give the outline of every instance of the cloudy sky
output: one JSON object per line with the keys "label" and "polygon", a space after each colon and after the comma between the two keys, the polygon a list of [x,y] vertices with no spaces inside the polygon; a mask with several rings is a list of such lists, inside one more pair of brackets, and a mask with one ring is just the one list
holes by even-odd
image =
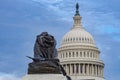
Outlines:
{"label": "cloudy sky", "polygon": [[[55,37],[57,41],[57,49],[60,45],[60,42],[64,34],[70,30],[72,28],[73,24],[73,17],[75,13],[75,5],[77,0],[0,0],[0,80],[21,80],[20,78],[26,74],[27,72],[27,65],[32,61],[24,57],[28,55],[31,56],[33,55],[33,48],[36,36],[37,35],[44,31],[46,31],[55,36]],[[120,4],[119,6],[120,1],[118,0],[78,0],[80,7],[80,14],[82,17],[82,23],[85,29],[92,34],[96,42],[97,46],[101,52],[101,59],[104,61],[105,65],[105,79],[108,80],[120,80],[120,52],[119,54],[120,48]]]}

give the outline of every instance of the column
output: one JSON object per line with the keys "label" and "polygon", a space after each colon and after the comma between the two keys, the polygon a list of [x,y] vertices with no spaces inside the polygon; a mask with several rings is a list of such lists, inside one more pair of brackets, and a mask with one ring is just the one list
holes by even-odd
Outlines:
{"label": "column", "polygon": [[92,67],[90,63],[89,68],[89,72],[90,76],[92,73],[92,68],[91,70]]}
{"label": "column", "polygon": [[82,67],[84,68],[82,68],[83,70],[83,75],[85,75],[85,65],[84,63]]}
{"label": "column", "polygon": [[98,76],[100,76],[100,66],[98,64]]}
{"label": "column", "polygon": [[68,72],[70,76],[70,64],[68,64]]}
{"label": "column", "polygon": [[99,64],[98,66],[98,77],[99,75]]}
{"label": "column", "polygon": [[95,65],[94,63],[94,76],[96,76],[96,72]]}
{"label": "column", "polygon": [[81,75],[83,75],[83,64],[81,62]]}
{"label": "column", "polygon": [[76,64],[74,64],[74,73],[76,76]]}
{"label": "column", "polygon": [[94,75],[94,65],[92,63],[92,75]]}
{"label": "column", "polygon": [[103,73],[102,77],[104,77],[104,66],[102,66],[102,73]]}
{"label": "column", "polygon": [[89,64],[87,64],[87,75],[89,75]]}
{"label": "column", "polygon": [[81,75],[81,65],[79,63],[79,75]]}
{"label": "column", "polygon": [[101,66],[100,64],[100,77],[102,77]]}
{"label": "column", "polygon": [[96,75],[97,77],[97,65],[95,65],[95,69]]}
{"label": "column", "polygon": [[70,75],[72,75],[72,65],[70,63]]}
{"label": "column", "polygon": [[92,65],[91,63],[91,67],[92,71],[91,69],[92,72],[91,72],[93,76],[93,63]]}
{"label": "column", "polygon": [[98,64],[97,66],[97,77],[98,75]]}
{"label": "column", "polygon": [[68,75],[68,67],[66,63],[65,68],[66,66],[66,70],[65,70]]}
{"label": "column", "polygon": [[66,72],[66,64],[64,64],[64,69]]}
{"label": "column", "polygon": [[67,52],[67,55],[69,59],[69,52]]}
{"label": "column", "polygon": [[84,57],[84,51],[82,51],[82,56],[80,57]]}
{"label": "column", "polygon": [[91,65],[91,76],[92,74],[92,63]]}
{"label": "column", "polygon": [[64,69],[65,71],[65,64],[62,65]]}
{"label": "column", "polygon": [[95,76],[95,63],[93,66],[93,76]]}
{"label": "column", "polygon": [[90,63],[89,66],[89,75],[91,75]]}
{"label": "column", "polygon": [[103,78],[103,69],[101,65],[101,75]]}
{"label": "column", "polygon": [[85,64],[85,76],[87,73],[87,64]]}

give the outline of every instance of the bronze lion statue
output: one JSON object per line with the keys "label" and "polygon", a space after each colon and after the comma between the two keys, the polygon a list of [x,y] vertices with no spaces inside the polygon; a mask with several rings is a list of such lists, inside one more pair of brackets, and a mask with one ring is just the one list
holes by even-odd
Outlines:
{"label": "bronze lion statue", "polygon": [[55,38],[51,35],[46,32],[42,32],[39,36],[38,34],[36,40],[34,47],[34,58],[27,56],[29,58],[33,60],[33,62],[31,63],[29,63],[28,72],[28,74],[46,74],[50,73],[59,74],[64,74],[62,75],[66,76],[67,80],[71,80],[72,79],[68,76],[67,75],[65,71],[59,61],[59,59],[57,59],[57,55],[56,42]]}

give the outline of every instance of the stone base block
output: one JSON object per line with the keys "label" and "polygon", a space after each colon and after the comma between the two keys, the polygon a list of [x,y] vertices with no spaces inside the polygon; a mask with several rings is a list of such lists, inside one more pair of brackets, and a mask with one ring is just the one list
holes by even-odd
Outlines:
{"label": "stone base block", "polygon": [[61,74],[30,74],[25,76],[21,79],[24,80],[67,80],[66,77]]}

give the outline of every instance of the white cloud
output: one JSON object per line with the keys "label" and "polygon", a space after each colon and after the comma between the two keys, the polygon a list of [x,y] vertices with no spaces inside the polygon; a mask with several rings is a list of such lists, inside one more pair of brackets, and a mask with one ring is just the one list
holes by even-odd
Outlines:
{"label": "white cloud", "polygon": [[9,74],[0,72],[0,80],[22,80],[14,74]]}
{"label": "white cloud", "polygon": [[48,7],[45,9],[48,9],[50,11],[54,11],[58,13],[62,12],[61,11],[58,4],[57,6],[52,4],[59,3],[63,0],[32,0],[34,1],[42,4],[46,6],[44,7]]}
{"label": "white cloud", "polygon": [[32,0],[34,1],[42,3],[46,3],[51,4],[57,3],[62,1],[64,0]]}

